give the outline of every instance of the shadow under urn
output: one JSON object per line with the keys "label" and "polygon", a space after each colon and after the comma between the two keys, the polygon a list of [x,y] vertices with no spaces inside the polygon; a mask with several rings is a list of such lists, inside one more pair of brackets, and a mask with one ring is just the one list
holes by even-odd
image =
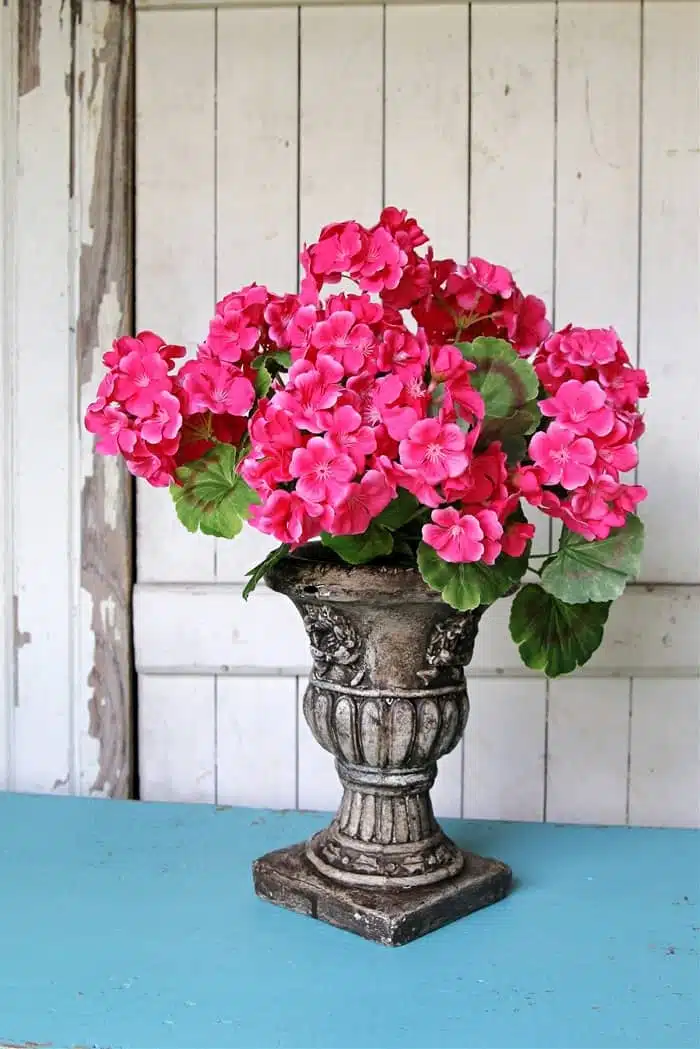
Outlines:
{"label": "shadow under urn", "polygon": [[329,826],[306,842],[269,853],[253,863],[255,889],[259,897],[387,945],[401,945],[505,897],[513,876],[505,863],[463,851],[446,836],[434,817],[430,796],[439,758],[456,748],[466,724],[470,705],[463,667],[469,665],[483,608],[458,613],[426,585],[417,569],[390,563],[352,566],[335,559],[332,553],[314,542],[279,560],[266,574],[267,585],[290,598],[301,615],[310,641],[313,669],[303,702],[304,715],[317,742],[334,755],[344,791],[339,810]]}

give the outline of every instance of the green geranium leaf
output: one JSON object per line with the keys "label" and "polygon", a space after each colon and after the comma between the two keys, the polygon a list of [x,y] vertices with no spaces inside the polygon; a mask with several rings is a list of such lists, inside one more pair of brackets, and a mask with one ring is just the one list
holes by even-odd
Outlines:
{"label": "green geranium leaf", "polygon": [[268,366],[272,361],[285,370],[291,367],[291,355],[289,351],[283,350],[266,353],[254,358],[251,366],[255,371]]}
{"label": "green geranium leaf", "polygon": [[483,452],[492,442],[500,442],[507,458],[508,465],[514,465],[524,460],[527,450],[527,437],[537,429],[541,419],[541,413],[535,400],[531,400],[515,410],[512,414],[504,418],[485,418],[476,447],[476,452]]}
{"label": "green geranium leaf", "polygon": [[238,457],[236,448],[229,444],[219,443],[203,457],[177,470],[178,484],[173,484],[170,489],[179,520],[191,532],[200,531],[205,534],[225,538],[233,538],[240,532],[252,504],[259,502],[258,496],[236,472]]}
{"label": "green geranium leaf", "polygon": [[568,673],[585,664],[600,645],[611,602],[590,602],[583,604],[566,604],[536,584],[528,584],[519,591],[513,602],[510,617],[510,633],[518,648],[524,664],[532,669],[544,671],[549,678]]}
{"label": "green geranium leaf", "polygon": [[634,515],[629,515],[624,526],[611,532],[607,540],[587,541],[584,537],[563,528],[558,552],[547,564],[542,573],[541,584],[546,591],[561,601],[574,604],[615,600],[622,594],[628,581],[638,576],[644,537],[643,523]]}
{"label": "green geranium leaf", "polygon": [[264,577],[268,570],[280,560],[287,555],[290,549],[289,545],[283,543],[272,551],[257,565],[246,573],[248,580],[243,590],[242,594],[243,600],[247,599]]}
{"label": "green geranium leaf", "polygon": [[260,398],[266,395],[272,383],[272,376],[269,371],[264,362],[256,368],[256,372],[254,384],[256,395]]}
{"label": "green geranium leaf", "polygon": [[528,436],[535,431],[541,419],[541,414],[536,400],[531,400],[515,409],[511,414],[505,417],[486,418],[482,426],[478,443],[476,447],[480,451],[494,441],[503,441],[509,438]]}
{"label": "green geranium leaf", "polygon": [[399,488],[395,497],[375,520],[376,524],[393,531],[398,529],[414,517],[421,509],[421,505],[414,495],[403,488]]}
{"label": "green geranium leaf", "polygon": [[486,419],[507,419],[536,399],[539,388],[539,381],[532,365],[520,357],[508,342],[497,338],[479,337],[472,342],[457,344],[464,358],[474,363],[477,367],[470,375],[471,384],[481,395],[485,404]]}
{"label": "green geranium leaf", "polygon": [[333,550],[346,562],[354,565],[367,563],[377,558],[389,555],[393,549],[393,536],[388,530],[373,521],[365,532],[359,535],[350,535],[334,536],[324,532],[321,537],[323,544]]}
{"label": "green geranium leaf", "polygon": [[461,611],[467,611],[482,605],[489,605],[506,594],[509,589],[522,578],[527,568],[529,549],[520,558],[513,558],[502,554],[491,567],[482,563],[452,563],[444,561],[433,548],[422,541],[418,548],[418,566],[424,580],[431,588],[440,592],[444,602]]}

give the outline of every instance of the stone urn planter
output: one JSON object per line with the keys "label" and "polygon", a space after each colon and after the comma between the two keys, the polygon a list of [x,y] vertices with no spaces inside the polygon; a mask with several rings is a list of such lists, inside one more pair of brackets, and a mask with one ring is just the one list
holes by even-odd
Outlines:
{"label": "stone urn planter", "polygon": [[349,566],[318,544],[310,544],[277,562],[265,578],[270,587],[290,597],[301,615],[310,641],[313,668],[302,709],[317,743],[333,754],[344,790],[340,807],[330,826],[308,841],[265,855],[253,864],[256,893],[263,898],[388,945],[401,945],[505,896],[511,884],[511,871],[504,863],[464,852],[445,835],[434,817],[430,797],[439,758],[457,746],[467,722],[469,703],[463,668],[470,663],[482,609],[460,614],[443,602],[423,581],[417,569],[389,564]]}

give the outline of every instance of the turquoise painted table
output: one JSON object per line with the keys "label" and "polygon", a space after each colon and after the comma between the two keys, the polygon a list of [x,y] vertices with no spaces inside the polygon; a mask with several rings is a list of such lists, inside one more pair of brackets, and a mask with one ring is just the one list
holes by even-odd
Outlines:
{"label": "turquoise painted table", "polygon": [[516,888],[507,900],[402,948],[385,948],[257,900],[252,891],[250,864],[257,855],[304,837],[322,826],[326,817],[308,814],[0,795],[0,1045],[98,1046],[102,1049],[217,1049],[287,1047],[298,1049],[450,1049],[612,1049],[626,1047],[682,1049],[700,1046],[700,968],[698,955],[700,839],[696,832],[448,822],[446,828],[460,844],[506,860],[516,873]]}

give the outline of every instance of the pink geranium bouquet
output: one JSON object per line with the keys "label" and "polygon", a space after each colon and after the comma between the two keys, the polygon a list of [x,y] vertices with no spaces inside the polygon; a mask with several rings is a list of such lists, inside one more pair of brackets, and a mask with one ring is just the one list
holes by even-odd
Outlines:
{"label": "pink geranium bouquet", "polygon": [[[179,364],[186,352],[148,331],[118,339],[103,358],[108,371],[85,418],[101,453],[122,455],[130,472],[156,486],[170,486],[180,521],[190,530],[233,539],[246,520],[281,544],[251,572],[245,597],[275,560],[315,538],[350,565],[376,561],[417,565],[426,583],[457,609],[467,611],[515,590],[529,568],[540,578],[519,588],[511,612],[511,631],[526,664],[555,676],[584,663],[599,645],[609,606],[638,570],[643,531],[634,511],[646,491],[620,479],[637,464],[636,442],[644,430],[637,403],[649,392],[644,372],[633,367],[615,330],[568,327],[552,334],[543,302],[520,291],[509,270],[474,257],[464,265],[436,259],[420,226],[404,212],[389,207],[371,229],[352,221],[327,226],[301,256],[304,274],[299,294],[278,295],[255,283],[222,298],[195,358]],[[534,526],[525,518],[524,503],[563,524],[556,554],[530,556]]]}

